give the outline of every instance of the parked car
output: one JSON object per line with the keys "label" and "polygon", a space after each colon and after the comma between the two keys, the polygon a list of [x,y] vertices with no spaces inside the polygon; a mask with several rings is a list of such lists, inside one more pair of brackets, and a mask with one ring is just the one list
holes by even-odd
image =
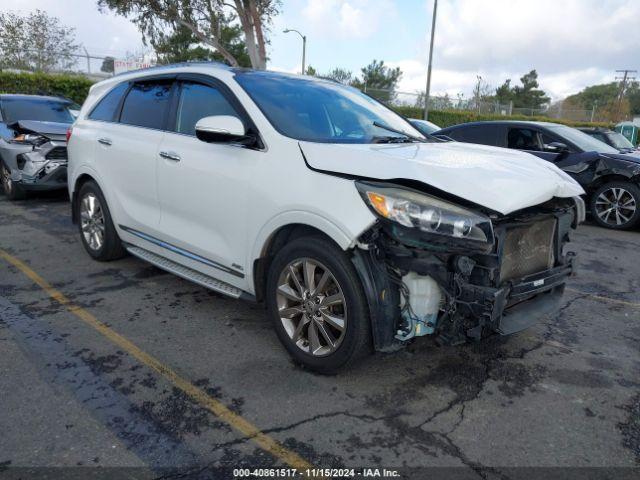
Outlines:
{"label": "parked car", "polygon": [[70,135],[69,189],[82,243],[90,256],[102,262],[119,258],[127,251],[153,264],[227,296],[265,302],[279,339],[295,360],[318,372],[334,372],[372,349],[389,350],[427,333],[446,343],[457,343],[495,333],[508,334],[526,328],[542,315],[558,307],[567,276],[573,272],[573,255],[565,247],[570,232],[584,217],[583,188],[548,162],[529,162],[527,154],[479,146],[428,141],[402,117],[357,90],[331,81],[272,72],[237,69],[206,63],[159,67],[112,77],[93,86]]}
{"label": "parked car", "polygon": [[636,147],[625,137],[621,134],[612,130],[600,127],[580,127],[579,130],[599,140],[616,149],[621,153],[637,153],[638,151]]}
{"label": "parked car", "polygon": [[5,94],[0,96],[0,179],[6,196],[11,200],[23,199],[30,190],[54,190],[65,189],[67,184],[67,160],[66,133],[74,118],[71,112],[74,103],[63,98],[44,96]]}
{"label": "parked car", "polygon": [[430,135],[439,130],[441,130],[439,126],[433,123],[426,120],[409,118],[409,121],[414,128],[424,135]]}
{"label": "parked car", "polygon": [[457,141],[503,147],[525,151],[553,163],[573,177],[585,189],[588,206],[594,220],[601,226],[614,229],[631,229],[640,224],[640,158],[627,154],[622,154],[616,149],[574,128],[558,124],[542,122],[501,121],[475,122],[457,125],[440,130],[436,135],[445,135]]}

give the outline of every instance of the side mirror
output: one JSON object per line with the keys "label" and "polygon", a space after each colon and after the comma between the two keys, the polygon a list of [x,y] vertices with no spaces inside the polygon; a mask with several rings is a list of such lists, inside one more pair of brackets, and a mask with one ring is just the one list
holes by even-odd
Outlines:
{"label": "side mirror", "polygon": [[217,115],[202,118],[195,124],[196,136],[199,140],[210,143],[244,143],[247,139],[247,133],[243,124],[237,117],[225,115]]}
{"label": "side mirror", "polygon": [[561,142],[552,142],[544,145],[544,151],[555,153],[565,153],[569,151],[569,149],[567,145]]}

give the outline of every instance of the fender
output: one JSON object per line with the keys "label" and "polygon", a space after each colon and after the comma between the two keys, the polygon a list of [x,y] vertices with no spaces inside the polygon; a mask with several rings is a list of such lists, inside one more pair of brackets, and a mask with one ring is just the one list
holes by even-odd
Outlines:
{"label": "fender", "polygon": [[[319,214],[306,211],[294,210],[291,210],[281,213],[270,219],[258,232],[248,259],[246,265],[253,265],[254,261],[260,258],[264,255],[264,251],[270,240],[277,231],[283,227],[294,224],[306,225],[317,229],[323,232],[339,245],[344,251],[354,246],[358,236],[371,227],[375,221],[373,214],[365,215],[360,217],[358,224],[351,224],[350,227],[351,232],[358,232],[355,234],[351,233],[344,227],[339,226],[334,222]],[[252,272],[249,279],[251,285],[253,285],[253,274]],[[363,208],[366,208],[363,202]]]}

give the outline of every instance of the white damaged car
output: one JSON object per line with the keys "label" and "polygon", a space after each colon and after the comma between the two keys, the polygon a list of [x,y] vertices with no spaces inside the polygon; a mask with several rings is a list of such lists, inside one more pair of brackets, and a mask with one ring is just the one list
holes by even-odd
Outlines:
{"label": "white damaged car", "polygon": [[316,371],[333,372],[372,350],[393,350],[419,336],[430,335],[447,344],[520,331],[559,306],[566,280],[573,272],[573,253],[566,248],[570,233],[584,219],[583,189],[554,165],[522,152],[426,139],[402,117],[355,89],[326,80],[271,72],[231,69],[215,63],[164,66],[117,76],[93,86],[69,137],[69,188],[82,242],[91,258],[102,261],[117,259],[127,252],[224,295],[265,303],[279,339],[295,360]]}

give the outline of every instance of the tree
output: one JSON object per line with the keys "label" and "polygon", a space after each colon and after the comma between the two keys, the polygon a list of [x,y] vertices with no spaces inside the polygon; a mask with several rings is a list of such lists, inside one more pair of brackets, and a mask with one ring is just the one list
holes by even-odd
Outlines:
{"label": "tree", "polygon": [[506,79],[502,85],[496,88],[495,93],[495,100],[500,104],[507,104],[513,100],[513,90],[511,86],[511,79]]}
{"label": "tree", "polygon": [[316,69],[310,65],[308,66],[307,66],[305,74],[309,76],[317,76],[319,75]]}
{"label": "tree", "polygon": [[402,73],[399,67],[394,68],[390,68],[384,65],[384,61],[378,61],[374,59],[370,64],[361,69],[362,78],[353,80],[352,85],[362,90],[365,90],[380,101],[387,102],[395,98],[395,92],[397,84],[402,76]]}
{"label": "tree", "polygon": [[214,48],[229,65],[240,66],[240,61],[224,40],[225,27],[231,27],[231,22],[236,18],[243,33],[245,46],[252,68],[265,69],[267,60],[266,49],[267,40],[265,35],[272,19],[278,14],[281,2],[276,0],[107,0],[97,0],[100,9],[108,8],[121,15],[131,18],[141,31],[145,42],[149,40],[152,45],[162,39],[167,29],[175,32],[180,26],[190,30],[197,40]]}
{"label": "tree", "polygon": [[69,70],[76,62],[73,53],[80,47],[75,42],[75,29],[62,25],[58,18],[49,16],[45,11],[37,10],[24,17],[14,13],[0,13],[0,68],[10,68],[48,72],[55,70]]}
{"label": "tree", "polygon": [[353,73],[350,71],[342,68],[336,67],[328,73],[322,76],[328,78],[345,85],[350,85],[353,81]]}
{"label": "tree", "polygon": [[114,61],[115,61],[114,57],[108,56],[103,59],[103,61],[100,69],[102,72],[109,73],[113,73],[114,71]]}
{"label": "tree", "polygon": [[[191,30],[183,26],[179,26],[169,35],[162,33],[153,41],[152,45],[158,57],[158,63],[164,64],[180,62],[199,61],[207,61],[211,60],[224,62],[224,58],[219,52],[212,49],[203,47]],[[237,25],[229,25],[230,21],[221,26],[221,42],[228,51],[235,57],[240,67],[251,67],[251,62],[242,38],[242,29]]]}
{"label": "tree", "polygon": [[538,88],[539,86],[537,79],[538,75],[535,69],[520,78],[522,86],[515,86],[513,89],[513,97],[514,107],[523,108],[539,109],[549,103],[550,99],[544,92]]}

